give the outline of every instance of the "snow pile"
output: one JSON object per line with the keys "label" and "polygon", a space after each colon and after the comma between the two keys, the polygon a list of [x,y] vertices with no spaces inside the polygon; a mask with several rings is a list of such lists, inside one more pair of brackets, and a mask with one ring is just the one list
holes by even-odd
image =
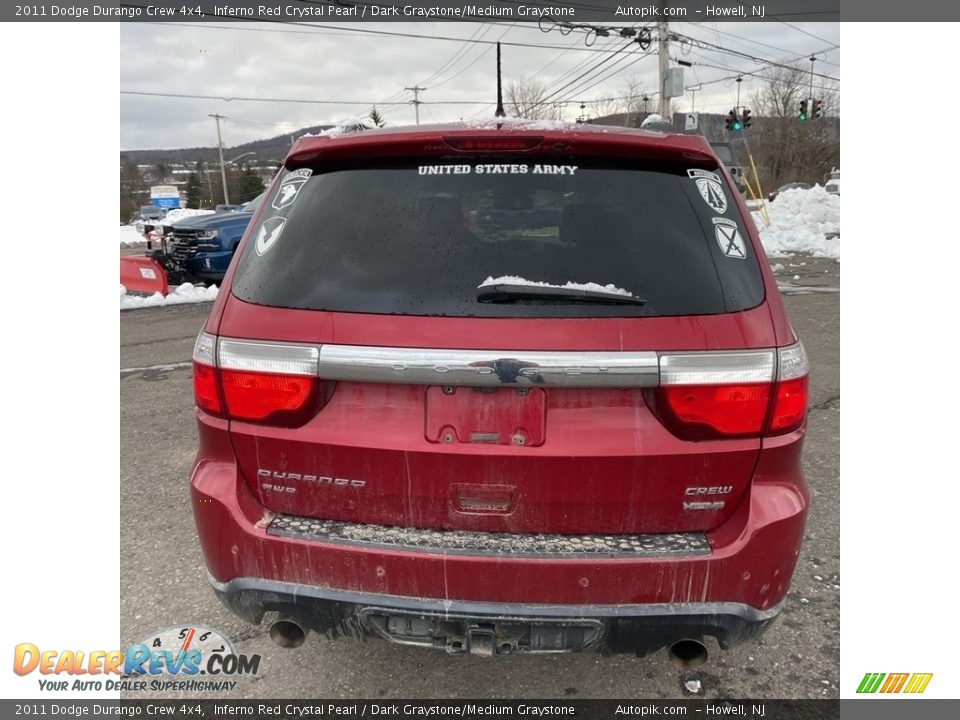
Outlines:
{"label": "snow pile", "polygon": [[150,223],[155,224],[171,225],[187,218],[196,216],[214,214],[214,210],[204,209],[176,208],[168,211],[164,218],[157,223]]}
{"label": "snow pile", "polygon": [[659,123],[663,123],[664,121],[661,115],[655,113],[647,116],[642,122],[640,127],[645,128],[651,125]]}
{"label": "snow pile", "polygon": [[170,292],[166,297],[157,292],[148,297],[128,295],[125,287],[120,284],[120,310],[127,309],[213,301],[217,296],[219,288],[215,285],[205,287],[188,283],[183,283]]}
{"label": "snow pile", "polygon": [[143,244],[147,241],[144,235],[137,231],[136,227],[133,225],[120,225],[120,246],[135,246]]}
{"label": "snow pile", "polygon": [[772,257],[783,257],[795,253],[806,253],[818,257],[840,260],[840,241],[839,236],[827,240],[826,234],[840,233],[840,198],[825,191],[823,187],[818,185],[808,189],[789,189],[779,194],[774,202],[768,204],[767,209],[771,225],[766,227],[760,213],[754,212],[754,220],[760,230],[761,240],[767,254]]}
{"label": "snow pile", "polygon": [[516,276],[501,276],[496,278],[489,277],[480,284],[477,288],[500,285],[509,285],[530,286],[587,291],[600,291],[630,297],[634,296],[628,291],[617,287],[612,284],[602,285],[593,282],[579,283],[569,281],[563,285],[557,285],[544,282],[532,281]]}
{"label": "snow pile", "polygon": [[503,127],[527,130],[548,130],[571,131],[582,129],[582,125],[573,122],[554,120],[534,120],[523,118],[488,116],[465,121],[461,127],[479,129],[495,129]]}
{"label": "snow pile", "polygon": [[[214,210],[204,210],[184,208],[177,208],[169,211],[162,220],[156,220],[146,221],[141,224],[148,224],[156,226],[161,225],[170,225],[191,217],[213,214]],[[137,231],[137,224],[120,225],[120,246],[138,246],[146,243],[146,237],[141,233]]]}
{"label": "snow pile", "polygon": [[311,133],[306,133],[299,137],[324,137],[335,138],[346,134],[364,130],[377,129],[378,126],[368,117],[352,117],[341,121],[332,127],[315,134]]}

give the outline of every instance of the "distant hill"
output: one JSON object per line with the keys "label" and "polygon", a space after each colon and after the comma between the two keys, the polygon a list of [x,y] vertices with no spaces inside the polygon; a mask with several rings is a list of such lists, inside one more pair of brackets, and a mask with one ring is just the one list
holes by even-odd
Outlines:
{"label": "distant hill", "polygon": [[[267,162],[285,157],[293,142],[303,134],[316,133],[328,129],[333,125],[321,125],[303,128],[269,138],[240,144],[224,149],[225,159],[230,159],[245,152],[256,152],[259,160]],[[216,147],[192,147],[190,148],[124,151],[120,153],[122,159],[128,158],[138,164],[173,163],[193,163],[199,158],[209,162],[218,161],[218,151]]]}

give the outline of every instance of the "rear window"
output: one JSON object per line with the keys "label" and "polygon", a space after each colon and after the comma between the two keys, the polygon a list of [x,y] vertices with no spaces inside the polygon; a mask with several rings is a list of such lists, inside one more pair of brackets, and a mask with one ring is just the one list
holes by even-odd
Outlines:
{"label": "rear window", "polygon": [[[579,158],[534,159],[460,159],[449,161],[431,158],[388,164],[286,170],[274,188],[239,261],[232,292],[242,300],[268,306],[364,313],[488,317],[581,317],[713,314],[747,309],[761,303],[764,293],[759,266],[731,191],[719,173],[672,165],[633,167],[625,163],[593,162]],[[492,296],[481,287],[500,283],[512,286],[538,285],[600,289],[600,294],[627,295],[638,302],[607,302],[594,291],[589,299],[564,294]]]}

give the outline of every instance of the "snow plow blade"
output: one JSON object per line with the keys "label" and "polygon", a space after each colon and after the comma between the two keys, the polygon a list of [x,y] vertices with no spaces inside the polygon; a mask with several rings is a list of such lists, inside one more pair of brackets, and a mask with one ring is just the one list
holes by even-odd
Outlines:
{"label": "snow plow blade", "polygon": [[159,263],[151,257],[143,256],[120,256],[120,282],[130,293],[142,293],[148,295],[158,292],[164,296],[168,295],[168,280],[167,273]]}

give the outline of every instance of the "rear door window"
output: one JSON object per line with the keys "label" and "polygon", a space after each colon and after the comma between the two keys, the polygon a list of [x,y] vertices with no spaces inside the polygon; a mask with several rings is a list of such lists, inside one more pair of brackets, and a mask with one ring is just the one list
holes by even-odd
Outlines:
{"label": "rear door window", "polygon": [[[713,314],[747,309],[762,302],[764,291],[759,266],[731,191],[719,172],[681,166],[595,162],[579,158],[429,159],[373,165],[302,168],[283,172],[240,258],[232,290],[240,299],[261,305],[346,312],[485,317],[581,317]],[[514,297],[496,301],[478,299],[480,287],[491,282],[603,288],[644,301],[628,303],[558,296]]]}

